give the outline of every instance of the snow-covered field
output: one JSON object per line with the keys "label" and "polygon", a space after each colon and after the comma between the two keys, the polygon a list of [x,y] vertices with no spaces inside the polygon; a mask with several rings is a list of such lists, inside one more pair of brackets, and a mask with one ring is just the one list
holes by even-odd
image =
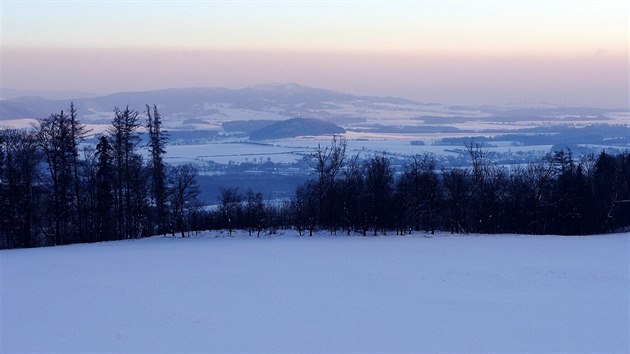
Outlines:
{"label": "snow-covered field", "polygon": [[629,352],[629,272],[630,234],[584,237],[528,236],[451,236],[444,233],[428,239],[420,235],[400,237],[325,236],[299,237],[292,235],[252,237],[211,233],[186,239],[156,237],[148,239],[35,249],[0,251],[0,352],[229,352],[308,352],[590,352]]}

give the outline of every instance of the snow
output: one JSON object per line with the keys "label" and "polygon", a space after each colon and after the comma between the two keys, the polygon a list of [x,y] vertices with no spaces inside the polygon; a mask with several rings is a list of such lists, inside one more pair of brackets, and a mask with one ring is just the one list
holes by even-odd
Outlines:
{"label": "snow", "polygon": [[29,129],[37,126],[38,120],[34,118],[24,118],[22,119],[0,120],[0,130],[5,129]]}
{"label": "snow", "polygon": [[[227,164],[231,161],[236,163],[249,162],[261,162],[269,160],[276,162],[291,163],[300,160],[306,155],[312,153],[307,148],[298,149],[290,147],[283,147],[266,144],[258,144],[245,142],[232,142],[228,143],[224,142],[201,144],[169,145],[167,149],[166,162],[173,164],[192,163],[203,164],[203,162],[212,161],[216,163]],[[142,149],[141,151],[147,158],[149,153],[147,149]]]}
{"label": "snow", "polygon": [[430,239],[421,234],[410,236],[351,237],[322,235],[297,237],[294,232],[257,239],[242,232],[231,238],[224,233],[213,232],[186,239],[157,237],[147,239],[35,249],[0,251],[0,352],[235,352],[406,352],[629,352],[629,275],[630,233],[604,236],[575,237],[503,235],[499,236],[438,234]]}

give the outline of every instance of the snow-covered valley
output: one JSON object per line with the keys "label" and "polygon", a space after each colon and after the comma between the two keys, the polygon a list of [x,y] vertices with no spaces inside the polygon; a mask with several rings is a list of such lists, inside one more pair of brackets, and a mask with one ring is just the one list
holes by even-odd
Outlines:
{"label": "snow-covered valley", "polygon": [[0,352],[316,352],[629,352],[629,276],[630,234],[580,237],[489,235],[452,236],[448,234],[374,237],[317,235],[299,237],[292,232],[258,238],[241,233],[229,238],[226,233],[211,232],[185,239],[165,237],[34,249],[0,250]]}

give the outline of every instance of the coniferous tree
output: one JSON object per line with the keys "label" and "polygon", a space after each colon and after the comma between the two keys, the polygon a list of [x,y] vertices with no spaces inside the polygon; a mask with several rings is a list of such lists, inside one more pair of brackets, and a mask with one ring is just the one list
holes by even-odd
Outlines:
{"label": "coniferous tree", "polygon": [[148,122],[147,123],[148,135],[148,146],[150,155],[151,187],[151,196],[155,209],[155,222],[158,234],[163,234],[167,232],[167,226],[168,212],[166,203],[167,199],[166,182],[164,156],[166,153],[166,145],[168,137],[167,133],[162,130],[162,121],[161,116],[155,104],[152,109],[147,104],[146,109]]}
{"label": "coniferous tree", "polygon": [[83,200],[81,190],[81,180],[79,174],[80,161],[79,160],[79,145],[81,142],[89,132],[86,128],[85,125],[79,122],[77,112],[73,102],[71,102],[70,105],[69,115],[70,135],[70,141],[72,174],[73,194],[74,200],[72,204],[74,208],[73,212],[75,227],[78,228],[77,232],[80,238],[86,237],[85,228],[86,230],[86,211],[83,205]]}
{"label": "coniferous tree", "polygon": [[137,131],[139,126],[138,119],[138,111],[130,110],[128,106],[123,110],[115,108],[114,112],[115,116],[112,122],[112,126],[110,130],[114,158],[115,184],[116,182],[115,195],[115,207],[117,218],[117,233],[119,239],[137,237],[132,223],[134,218],[132,204],[133,195],[132,190],[134,186],[133,180],[135,174],[133,169],[138,167],[135,150],[140,140]]}
{"label": "coniferous tree", "polygon": [[96,147],[96,157],[97,161],[96,174],[96,201],[95,205],[96,211],[96,225],[97,241],[112,240],[115,236],[115,227],[113,209],[114,211],[114,181],[113,150],[106,136],[101,136]]}
{"label": "coniferous tree", "polygon": [[617,184],[615,180],[617,175],[615,159],[612,155],[608,154],[603,150],[598,157],[595,166],[595,170],[593,174],[593,190],[595,207],[597,211],[596,222],[598,226],[598,232],[608,232],[612,231],[615,220],[615,201],[617,198]]}
{"label": "coniferous tree", "polygon": [[38,185],[39,173],[37,166],[41,159],[40,155],[37,150],[37,142],[35,136],[29,132],[13,130],[0,131],[0,248],[29,247],[35,246],[39,243],[37,231],[42,222],[37,208],[42,206],[40,201],[42,192]]}

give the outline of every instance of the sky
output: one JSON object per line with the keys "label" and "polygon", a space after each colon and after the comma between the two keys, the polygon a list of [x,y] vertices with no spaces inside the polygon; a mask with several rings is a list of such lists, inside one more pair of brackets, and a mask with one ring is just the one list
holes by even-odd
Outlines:
{"label": "sky", "polygon": [[283,1],[58,1],[1,0],[0,5],[1,19],[1,87],[24,90],[83,91],[101,94],[114,92],[197,86],[239,88],[261,83],[295,83],[357,94],[407,97],[422,102],[438,102],[452,104],[482,104],[545,103],[627,109],[629,105],[629,43],[630,2],[624,0],[566,1],[556,0],[448,1]]}

